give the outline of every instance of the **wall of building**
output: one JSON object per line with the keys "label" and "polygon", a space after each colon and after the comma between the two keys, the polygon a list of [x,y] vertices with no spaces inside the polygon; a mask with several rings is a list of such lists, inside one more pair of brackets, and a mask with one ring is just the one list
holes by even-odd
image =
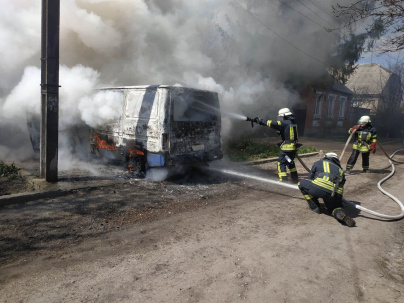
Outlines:
{"label": "wall of building", "polygon": [[328,137],[338,135],[336,136],[341,136],[345,135],[352,122],[350,120],[352,95],[330,90],[324,90],[322,91],[313,91],[308,93],[304,96],[307,110],[306,114],[305,131],[305,136]]}

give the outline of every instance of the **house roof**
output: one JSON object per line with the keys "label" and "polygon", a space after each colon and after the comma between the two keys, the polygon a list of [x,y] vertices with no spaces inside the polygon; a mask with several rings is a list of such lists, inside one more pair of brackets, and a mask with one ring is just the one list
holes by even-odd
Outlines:
{"label": "house roof", "polygon": [[386,85],[393,73],[387,69],[376,63],[370,64],[362,64],[356,65],[357,68],[347,81],[346,86],[351,90],[357,94],[376,95],[381,94],[383,89]]}
{"label": "house roof", "polygon": [[340,83],[336,82],[334,82],[330,87],[330,89],[340,92],[352,95],[355,93],[352,91],[346,86]]}

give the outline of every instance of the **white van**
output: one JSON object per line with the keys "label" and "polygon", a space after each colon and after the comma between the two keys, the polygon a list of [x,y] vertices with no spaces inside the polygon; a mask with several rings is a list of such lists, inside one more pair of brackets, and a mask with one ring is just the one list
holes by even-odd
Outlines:
{"label": "white van", "polygon": [[221,120],[218,95],[216,92],[183,87],[163,85],[152,85],[150,86],[130,86],[102,88],[101,91],[112,91],[121,95],[122,101],[122,113],[119,118],[91,131],[91,147],[92,153],[111,159],[127,161],[131,170],[136,173],[143,173],[150,167],[160,167],[173,166],[179,164],[183,165],[199,163],[205,163],[222,158],[221,141]]}

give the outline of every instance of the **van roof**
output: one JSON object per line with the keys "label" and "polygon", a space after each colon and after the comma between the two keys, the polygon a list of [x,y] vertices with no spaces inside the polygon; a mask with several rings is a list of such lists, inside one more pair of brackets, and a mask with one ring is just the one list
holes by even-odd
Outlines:
{"label": "van roof", "polygon": [[120,89],[125,88],[123,89],[138,88],[146,88],[163,87],[172,87],[169,85],[136,85],[132,86],[115,86],[101,87],[97,89]]}
{"label": "van roof", "polygon": [[137,85],[135,86],[118,86],[102,87],[98,88],[98,90],[115,89],[136,89],[155,88],[163,88],[180,87],[201,91],[207,91],[212,92],[212,91],[201,89],[189,87],[173,85]]}

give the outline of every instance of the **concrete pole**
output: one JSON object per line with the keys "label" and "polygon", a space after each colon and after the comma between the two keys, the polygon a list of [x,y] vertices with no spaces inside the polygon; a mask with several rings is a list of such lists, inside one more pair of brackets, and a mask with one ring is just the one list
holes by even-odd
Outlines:
{"label": "concrete pole", "polygon": [[60,0],[42,0],[42,21],[41,54],[41,120],[40,169],[40,176],[50,182],[57,182],[58,176],[58,150],[59,96],[59,41],[60,7]]}

